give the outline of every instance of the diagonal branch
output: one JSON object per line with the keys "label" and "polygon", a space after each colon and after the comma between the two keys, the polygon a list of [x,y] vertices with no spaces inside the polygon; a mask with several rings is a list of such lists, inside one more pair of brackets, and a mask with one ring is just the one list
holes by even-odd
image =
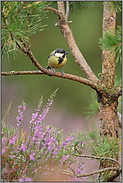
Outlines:
{"label": "diagonal branch", "polygon": [[83,56],[78,47],[74,39],[71,29],[69,27],[69,23],[71,22],[67,22],[65,19],[64,2],[60,1],[56,2],[58,3],[58,10],[55,9],[51,7],[46,7],[42,9],[48,10],[53,12],[58,15],[59,21],[56,25],[57,26],[58,26],[66,39],[67,43],[72,54],[75,59],[75,61],[80,67],[83,71],[89,80],[96,82],[99,82],[99,80],[91,69],[90,67]]}

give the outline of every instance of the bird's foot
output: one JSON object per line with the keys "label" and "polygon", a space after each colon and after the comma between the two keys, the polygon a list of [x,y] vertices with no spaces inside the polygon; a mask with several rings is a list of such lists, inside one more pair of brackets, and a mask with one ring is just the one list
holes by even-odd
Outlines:
{"label": "bird's foot", "polygon": [[60,68],[62,75],[62,77],[64,77],[64,73],[62,69]]}
{"label": "bird's foot", "polygon": [[54,74],[56,74],[56,70],[53,68],[52,68],[54,72]]}

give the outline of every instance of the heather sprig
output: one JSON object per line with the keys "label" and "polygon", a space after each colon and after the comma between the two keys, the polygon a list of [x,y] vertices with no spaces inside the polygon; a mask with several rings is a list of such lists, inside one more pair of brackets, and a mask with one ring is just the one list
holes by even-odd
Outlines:
{"label": "heather sprig", "polygon": [[48,104],[47,102],[45,109],[43,110],[42,114],[39,115],[40,107],[42,106],[43,100],[42,102],[43,96],[41,98],[38,105],[37,109],[35,109],[35,113],[32,113],[32,119],[30,121],[30,126],[31,134],[33,132],[36,127],[40,126],[41,127],[42,126],[42,122],[45,118],[49,110],[53,103],[53,99],[55,96],[57,91],[58,91],[58,87],[53,93],[54,94],[51,94],[48,100]]}
{"label": "heather sprig", "polygon": [[26,103],[25,105],[24,100],[20,106],[18,106],[18,115],[16,119],[17,120],[17,124],[18,128],[21,128],[21,126],[23,119],[23,112],[24,112],[26,108]]}
{"label": "heather sprig", "polygon": [[[79,143],[81,146],[81,142],[85,139],[79,133],[77,138],[74,133],[71,134],[65,139],[63,135],[63,130],[56,129],[54,126],[46,126],[43,122],[50,108],[53,103],[53,99],[58,89],[57,89],[49,98],[45,108],[40,115],[40,107],[42,106],[42,102],[43,96],[39,101],[38,105],[36,110],[35,108],[35,113],[33,113],[31,118],[29,128],[30,126],[30,135],[26,134],[21,127],[21,124],[23,120],[23,113],[26,108],[26,104],[23,102],[18,108],[18,117],[16,118],[17,122],[17,128],[13,130],[13,128],[9,127],[4,124],[1,131],[2,135],[2,147],[1,151],[2,159],[1,165],[2,173],[2,181],[17,181],[21,182],[26,181],[38,181],[45,180],[46,176],[50,173],[50,171],[58,174],[63,169],[69,169],[73,163],[76,163],[77,157],[72,155],[76,150]],[[75,181],[75,176],[80,172],[80,168],[75,175],[71,175]],[[39,174],[39,178],[37,178],[38,176]],[[67,179],[68,181],[68,176]]]}

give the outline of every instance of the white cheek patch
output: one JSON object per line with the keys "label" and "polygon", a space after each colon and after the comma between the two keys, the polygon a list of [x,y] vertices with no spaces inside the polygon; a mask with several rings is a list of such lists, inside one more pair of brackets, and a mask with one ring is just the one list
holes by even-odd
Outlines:
{"label": "white cheek patch", "polygon": [[55,53],[55,57],[61,57],[65,54],[62,53]]}

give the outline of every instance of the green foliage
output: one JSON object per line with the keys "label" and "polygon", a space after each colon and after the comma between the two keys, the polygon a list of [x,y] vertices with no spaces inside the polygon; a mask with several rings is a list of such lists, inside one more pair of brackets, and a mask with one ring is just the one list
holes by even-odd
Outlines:
{"label": "green foliage", "polygon": [[122,97],[121,95],[118,99],[118,109],[117,107],[118,113],[119,111],[122,115]]}
{"label": "green foliage", "polygon": [[115,79],[115,86],[117,86],[122,83],[122,78],[120,77],[119,79],[116,74]]}
{"label": "green foliage", "polygon": [[15,56],[17,51],[18,51],[17,42],[20,46],[22,44],[22,40],[27,41],[25,42],[29,41],[29,36],[30,36],[38,32],[43,30],[44,25],[42,25],[42,22],[45,17],[46,19],[46,15],[47,11],[41,9],[44,7],[48,5],[49,4],[48,2],[40,1],[34,2],[36,1],[2,1],[1,6],[1,45],[2,59],[9,60],[11,54]]}
{"label": "green foliage", "polygon": [[86,108],[84,113],[87,115],[87,119],[92,119],[96,118],[99,113],[99,105],[96,98],[96,94],[94,93],[93,92],[91,96],[92,100],[88,102],[90,103],[89,104],[87,108]]}
{"label": "green foliage", "polygon": [[118,61],[122,62],[122,28],[121,26],[117,26],[117,29],[115,29],[115,35],[114,35],[109,31],[106,32],[104,36],[104,38],[100,38],[99,41],[99,42],[101,49],[110,50],[115,52],[116,60],[116,64]]}
{"label": "green foliage", "polygon": [[10,126],[5,124],[2,122],[2,135],[3,137],[6,133],[6,137],[8,138],[13,135],[14,135],[14,134],[16,130],[12,127],[11,128],[11,124]]}
{"label": "green foliage", "polygon": [[92,6],[93,6],[94,2],[92,1],[70,1],[69,3],[70,7],[70,11],[73,13],[77,14],[79,9],[81,11],[82,11]]}
{"label": "green foliage", "polygon": [[11,101],[7,110],[3,119],[2,120],[3,124],[4,123],[6,119],[9,114],[10,109],[12,104],[12,103]]}
{"label": "green foliage", "polygon": [[[94,5],[94,1],[69,1],[69,8],[71,13],[73,13],[78,14],[81,10],[82,11],[87,9],[93,6]],[[53,6],[53,7],[57,9],[57,2],[53,1],[51,2]],[[65,8],[66,6],[66,2],[64,2]],[[78,13],[78,11],[78,9],[79,11]]]}
{"label": "green foliage", "polygon": [[[71,150],[74,150],[76,154],[77,151],[78,154],[82,154],[82,150],[85,148],[85,144],[83,143],[86,139],[86,137],[84,137],[82,132],[78,132],[77,137],[75,140],[74,134],[73,132],[73,137],[74,137],[72,142],[74,145],[73,144],[73,149]],[[69,133],[69,135],[70,135],[70,134]]]}
{"label": "green foliage", "polygon": [[122,1],[111,1],[110,3],[109,10],[113,11],[115,9],[116,12],[119,13],[122,11]]}
{"label": "green foliage", "polygon": [[92,141],[92,151],[91,149],[92,153],[91,154],[95,156],[102,157],[100,156],[105,157],[111,158],[113,157],[119,152],[118,143],[117,145],[116,139],[112,139],[111,137],[106,137],[105,135],[104,140],[102,137],[98,137],[96,143],[94,142],[96,141]]}
{"label": "green foliage", "polygon": [[[99,128],[96,124],[94,120],[91,126],[91,131],[89,128],[87,124],[85,124],[88,134],[89,140],[90,142],[90,139],[94,141],[96,141],[99,135]],[[90,124],[89,125],[90,127]]]}

